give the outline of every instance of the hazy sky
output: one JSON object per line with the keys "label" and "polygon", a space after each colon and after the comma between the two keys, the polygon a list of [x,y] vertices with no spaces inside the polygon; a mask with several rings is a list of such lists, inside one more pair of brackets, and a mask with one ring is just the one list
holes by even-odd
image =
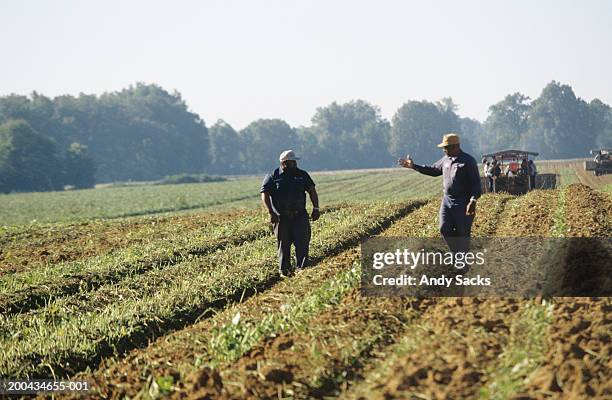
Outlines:
{"label": "hazy sky", "polygon": [[292,0],[276,1],[124,1],[0,0],[0,95],[11,93],[28,94],[35,90],[46,95],[97,93],[118,90],[138,81],[157,84],[181,92],[190,109],[201,115],[210,127],[219,117],[240,129],[256,118],[282,118],[295,126],[309,124],[316,107],[361,98],[380,106],[387,119],[407,100],[436,100],[449,95],[459,106],[460,115],[484,120],[488,106],[502,99],[507,94],[518,91],[534,98],[551,79],[570,84],[578,95],[588,101],[596,97],[612,105],[612,1],[376,1]]}

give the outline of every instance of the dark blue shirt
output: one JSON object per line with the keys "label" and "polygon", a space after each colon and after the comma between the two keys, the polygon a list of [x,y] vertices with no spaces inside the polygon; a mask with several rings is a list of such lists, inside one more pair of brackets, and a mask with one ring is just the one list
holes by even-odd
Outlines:
{"label": "dark blue shirt", "polygon": [[282,170],[281,168],[277,168],[272,174],[267,174],[263,181],[260,193],[266,192],[270,194],[274,208],[282,215],[301,213],[306,214],[306,196],[305,192],[314,187],[315,185],[313,181],[307,172],[296,168],[294,173]]}
{"label": "dark blue shirt", "polygon": [[461,151],[457,157],[451,157],[446,155],[430,166],[426,166],[414,165],[414,169],[419,172],[431,176],[438,176],[443,175],[443,182],[444,194],[452,199],[479,198],[482,192],[480,176],[476,160],[471,156],[465,152]]}

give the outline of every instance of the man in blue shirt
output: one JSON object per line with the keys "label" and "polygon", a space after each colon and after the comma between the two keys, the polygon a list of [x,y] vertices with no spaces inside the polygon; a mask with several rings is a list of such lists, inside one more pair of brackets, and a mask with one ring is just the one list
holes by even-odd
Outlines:
{"label": "man in blue shirt", "polygon": [[314,208],[310,217],[315,221],[320,217],[318,198],[314,182],[306,171],[297,168],[298,159],[292,149],[282,152],[279,158],[280,166],[264,178],[260,192],[262,201],[269,213],[272,226],[277,239],[278,251],[279,270],[282,277],[289,276],[294,272],[291,263],[291,245],[295,244],[296,262],[296,268],[300,270],[306,266],[311,233],[308,215],[306,208],[306,191],[309,195]]}
{"label": "man in blue shirt", "polygon": [[476,210],[476,203],[481,194],[481,182],[478,167],[474,158],[461,150],[459,136],[453,133],[444,135],[442,143],[437,146],[443,149],[445,156],[430,166],[423,166],[415,164],[410,158],[398,160],[398,164],[406,168],[410,168],[428,176],[443,176],[444,195],[442,199],[439,216],[440,232],[448,244],[451,251],[456,252],[465,252],[469,250],[472,223],[474,219]]}

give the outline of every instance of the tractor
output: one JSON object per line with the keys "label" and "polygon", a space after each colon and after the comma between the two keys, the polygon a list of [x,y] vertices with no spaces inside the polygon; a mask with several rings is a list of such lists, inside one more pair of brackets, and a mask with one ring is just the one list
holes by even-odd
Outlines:
{"label": "tractor", "polygon": [[589,171],[593,171],[594,175],[598,176],[607,174],[612,173],[612,148],[602,148],[604,149],[591,150],[589,154],[594,155],[594,160],[590,161],[585,161],[584,166],[585,170]]}
{"label": "tractor", "polygon": [[533,189],[544,189],[555,188],[557,179],[555,174],[542,174],[536,173],[535,176],[529,174],[530,169],[529,164],[538,154],[538,153],[521,150],[506,150],[482,155],[483,162],[487,159],[495,160],[499,168],[499,175],[492,179],[492,185],[489,185],[489,178],[485,176],[481,180],[485,191],[500,192],[505,192],[516,195],[524,194]]}

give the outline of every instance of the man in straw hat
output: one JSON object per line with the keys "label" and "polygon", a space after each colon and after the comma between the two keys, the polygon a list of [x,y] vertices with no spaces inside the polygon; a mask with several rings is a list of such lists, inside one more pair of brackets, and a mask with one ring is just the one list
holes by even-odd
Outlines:
{"label": "man in straw hat", "polygon": [[423,166],[415,164],[409,156],[405,159],[399,159],[398,164],[406,168],[413,169],[423,174],[431,176],[438,176],[443,175],[443,181],[444,195],[442,199],[439,215],[440,231],[452,252],[465,252],[469,250],[472,223],[475,215],[477,199],[481,196],[481,184],[478,167],[474,158],[461,150],[459,136],[453,132],[443,136],[443,141],[437,146],[443,149],[445,156],[430,166]]}
{"label": "man in straw hat", "polygon": [[306,193],[307,191],[313,206],[311,217],[314,222],[320,217],[318,197],[313,180],[306,171],[297,168],[297,157],[292,149],[281,152],[279,159],[281,166],[265,177],[260,191],[263,204],[269,212],[271,225],[277,238],[279,270],[282,277],[290,276],[294,271],[291,262],[291,245],[294,244],[296,256],[296,267],[299,271],[306,266],[311,234],[309,219],[306,209]]}

